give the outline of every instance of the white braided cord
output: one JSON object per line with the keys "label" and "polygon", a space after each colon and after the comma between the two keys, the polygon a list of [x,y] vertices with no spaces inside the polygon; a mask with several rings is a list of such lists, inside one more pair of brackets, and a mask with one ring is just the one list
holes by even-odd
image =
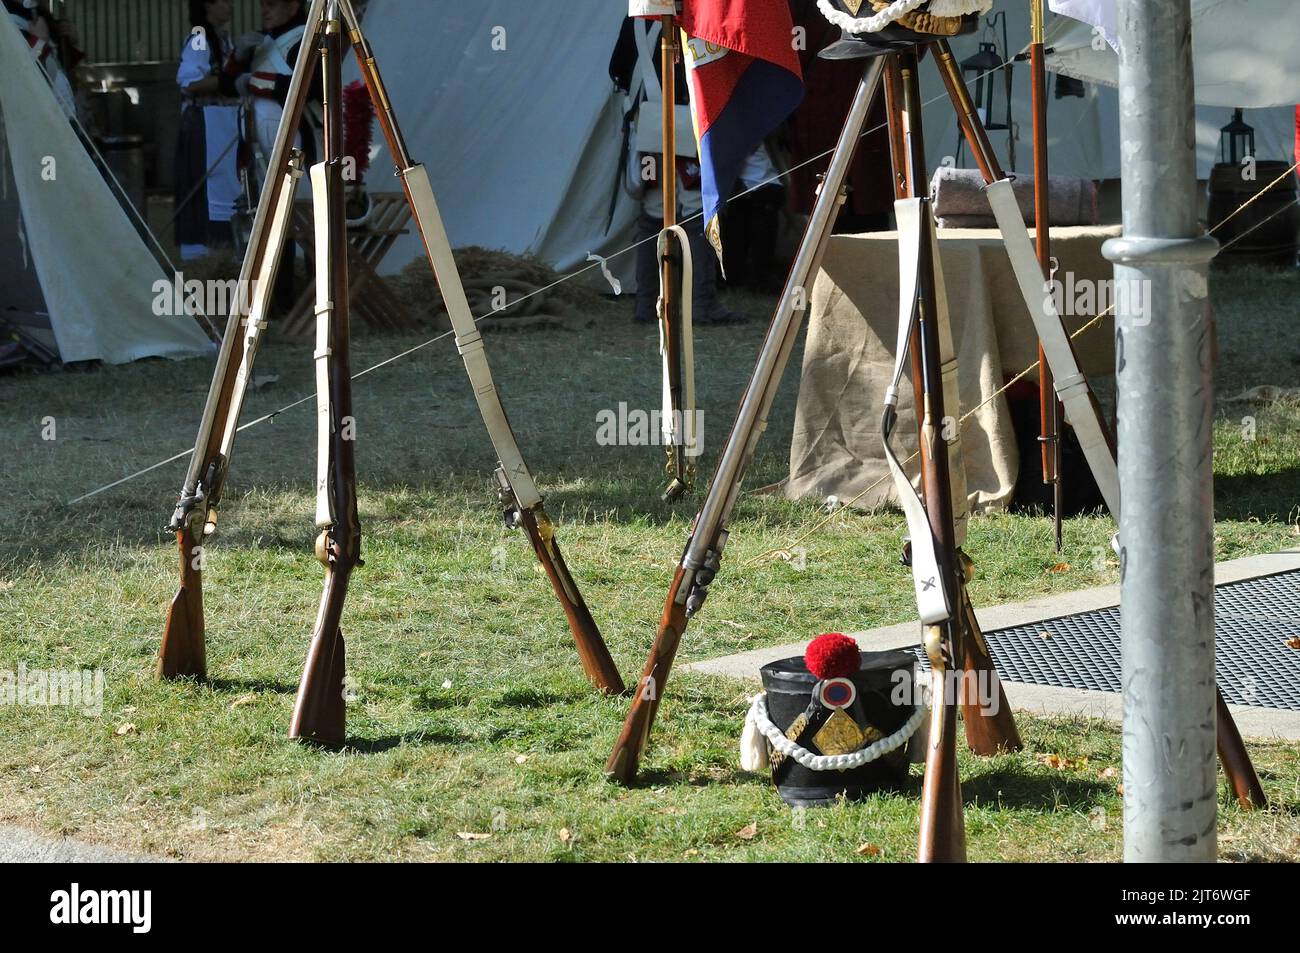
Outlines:
{"label": "white braided cord", "polygon": [[992,0],[896,0],[888,7],[869,17],[855,18],[833,6],[830,0],[818,0],[818,8],[828,21],[851,34],[875,33],[929,2],[930,6],[928,12],[935,16],[945,17],[988,12],[992,5]]}
{"label": "white braided cord", "polygon": [[925,4],[929,0],[895,0],[885,9],[869,17],[855,18],[835,8],[829,0],[818,0],[818,8],[828,21],[846,31],[854,34],[878,32],[882,29]]}
{"label": "white braided cord", "polygon": [[855,752],[839,755],[816,755],[786,737],[783,731],[771,721],[767,711],[766,693],[760,692],[754,697],[746,721],[752,722],[778,752],[794,759],[806,769],[818,771],[854,769],[869,763],[903,746],[923,722],[928,712],[927,706],[918,705],[909,719],[895,732]]}

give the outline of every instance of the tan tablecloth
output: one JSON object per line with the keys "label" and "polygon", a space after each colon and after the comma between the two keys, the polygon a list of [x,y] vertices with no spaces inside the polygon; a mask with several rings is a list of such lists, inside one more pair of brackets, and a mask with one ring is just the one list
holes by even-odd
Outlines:
{"label": "tan tablecloth", "polygon": [[[854,505],[869,508],[896,499],[882,451],[879,423],[882,398],[892,372],[897,328],[898,264],[895,232],[833,236],[813,289],[785,495],[789,498],[837,496],[844,503],[874,484]],[[1036,336],[996,229],[948,229],[939,231],[942,264],[957,355],[963,415],[995,392],[1010,378],[1036,361]],[[998,397],[965,422],[961,435],[970,502],[974,511],[1008,505],[1018,475],[1019,455],[1005,398]],[[1099,251],[1104,240],[1119,234],[1119,226],[1052,228],[1052,250],[1060,265],[1057,277],[1069,293],[1068,274],[1074,282],[1110,280],[1113,271]],[[1113,325],[1109,316],[1074,340],[1082,370],[1091,377],[1114,374]],[[916,425],[910,385],[901,388],[896,444],[904,458],[916,450]],[[1090,321],[1091,314],[1065,317],[1071,331]],[[919,470],[915,459],[907,467],[915,481]]]}

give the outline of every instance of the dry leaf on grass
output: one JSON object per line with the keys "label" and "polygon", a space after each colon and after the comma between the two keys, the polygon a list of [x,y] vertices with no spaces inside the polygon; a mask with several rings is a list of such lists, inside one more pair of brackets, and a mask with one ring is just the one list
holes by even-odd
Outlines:
{"label": "dry leaf on grass", "polygon": [[855,853],[862,856],[869,856],[871,857],[880,856],[882,852],[881,848],[870,843],[864,843],[855,849]]}
{"label": "dry leaf on grass", "polygon": [[757,835],[757,826],[756,822],[745,826],[734,835],[739,839],[746,840],[751,840]]}
{"label": "dry leaf on grass", "polygon": [[1117,768],[1112,766],[1106,768],[1100,772],[1100,778],[1109,780],[1117,777],[1119,773]]}
{"label": "dry leaf on grass", "polygon": [[1055,753],[1041,753],[1035,756],[1039,763],[1058,770],[1079,769],[1088,767],[1088,758],[1075,760]]}
{"label": "dry leaf on grass", "polygon": [[256,693],[248,693],[238,697],[231,702],[229,706],[232,709],[253,703],[258,699]]}
{"label": "dry leaf on grass", "polygon": [[1071,567],[1069,563],[1064,562],[1060,562],[1049,568],[1047,572],[1056,573],[1062,573],[1070,571]]}
{"label": "dry leaf on grass", "polygon": [[558,835],[561,842],[567,845],[571,843],[573,839],[573,836],[570,830],[567,828],[561,828]]}
{"label": "dry leaf on grass", "polygon": [[480,841],[492,838],[492,833],[464,832],[457,832],[456,836],[465,841]]}
{"label": "dry leaf on grass", "polygon": [[126,722],[121,725],[115,730],[115,734],[119,736],[124,736],[128,734],[132,734],[137,732],[137,727],[134,723]]}

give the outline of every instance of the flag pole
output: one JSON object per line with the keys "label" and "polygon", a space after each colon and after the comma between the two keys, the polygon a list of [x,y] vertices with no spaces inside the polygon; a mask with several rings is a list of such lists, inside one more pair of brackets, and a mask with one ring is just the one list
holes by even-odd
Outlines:
{"label": "flag pole", "polygon": [[[682,324],[677,316],[685,303],[679,300],[678,275],[674,254],[675,242],[662,240],[659,244],[660,253],[661,287],[659,306],[667,404],[663,409],[675,419],[660,432],[669,431],[674,439],[665,446],[670,482],[662,496],[667,502],[676,499],[688,489],[690,483],[684,444],[679,442],[686,422],[682,388]],[[660,17],[661,27],[660,42],[661,64],[662,153],[658,173],[661,186],[663,210],[663,229],[665,233],[677,224],[676,120],[676,68],[680,52],[676,14],[665,14]],[[693,289],[681,287],[680,296],[690,295]]]}
{"label": "flag pole", "polygon": [[1121,564],[1124,808],[1124,857],[1129,862],[1210,862],[1216,860],[1216,695],[1215,690],[1212,323],[1207,272],[1218,247],[1198,221],[1190,0],[1120,0],[1118,33],[1123,236],[1105,242],[1102,253],[1113,262],[1118,304],[1116,321]]}

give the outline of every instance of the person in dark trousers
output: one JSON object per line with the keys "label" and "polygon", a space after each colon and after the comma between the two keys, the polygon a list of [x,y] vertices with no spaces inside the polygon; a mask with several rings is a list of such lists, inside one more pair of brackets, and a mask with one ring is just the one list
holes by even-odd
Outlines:
{"label": "person in dark trousers", "polygon": [[[609,63],[610,78],[629,96],[628,112],[631,122],[625,127],[623,180],[628,191],[642,202],[642,213],[638,221],[636,321],[643,324],[655,321],[659,284],[659,260],[655,238],[662,228],[662,190],[656,175],[661,166],[658,154],[637,149],[637,125],[644,121],[659,129],[658,115],[653,119],[646,118],[648,110],[661,111],[660,61],[658,56],[660,23],[642,18],[626,19]],[[705,236],[701,212],[700,171],[698,157],[676,156],[678,210],[676,219],[689,236],[693,266],[693,324],[729,323],[742,319],[722,305],[717,294],[718,268],[716,254]],[[679,62],[675,77],[676,103],[684,106],[690,102],[684,66]],[[693,143],[693,129],[678,127],[678,143]],[[656,178],[646,180],[641,171],[647,168],[655,170]],[[641,50],[648,51],[653,71],[642,60]],[[657,160],[647,165],[641,160],[650,155]]]}

